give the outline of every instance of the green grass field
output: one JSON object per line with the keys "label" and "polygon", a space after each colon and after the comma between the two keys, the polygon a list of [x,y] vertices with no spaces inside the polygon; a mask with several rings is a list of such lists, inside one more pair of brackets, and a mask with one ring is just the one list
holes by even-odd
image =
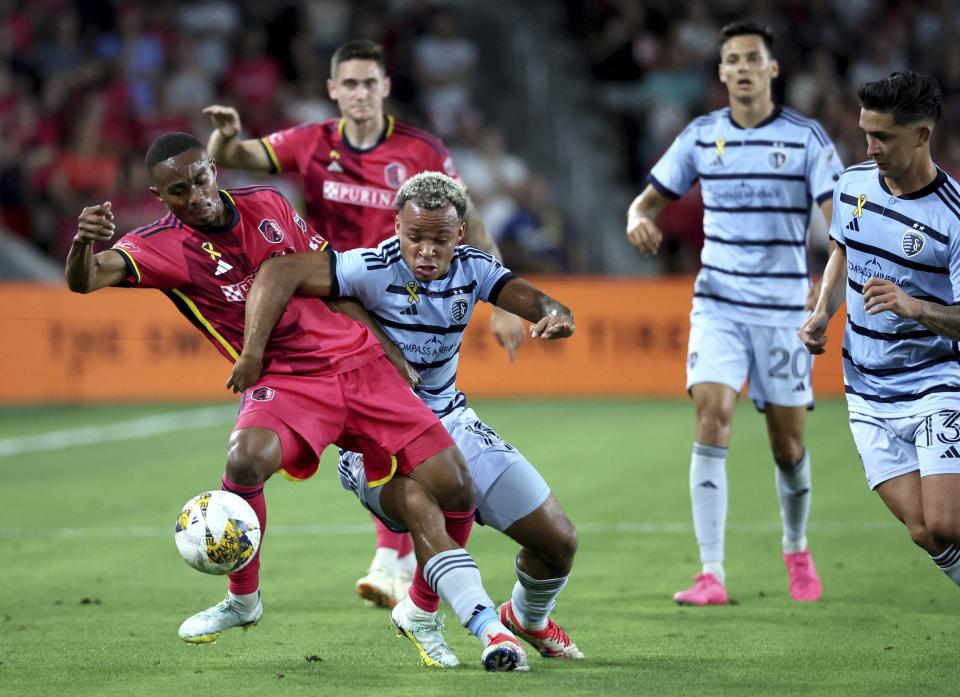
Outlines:
{"label": "green grass field", "polygon": [[[353,582],[367,569],[373,536],[356,499],[340,489],[330,451],[317,478],[297,485],[277,477],[268,484],[269,525],[263,556],[264,619],[256,630],[227,632],[214,646],[187,646],[176,637],[183,618],[222,599],[224,579],[200,575],[182,563],[173,545],[172,525],[182,503],[203,489],[219,486],[232,410],[172,406],[0,409],[0,695],[39,695],[447,695],[902,695],[955,694],[956,626],[960,594],[920,551],[866,487],[840,402],[822,402],[810,416],[808,442],[814,460],[814,498],[810,540],[825,587],[824,599],[814,604],[796,604],[787,596],[773,471],[761,418],[745,403],[737,413],[729,463],[730,503],[727,542],[728,587],[735,604],[720,608],[679,608],[669,598],[699,570],[689,511],[688,471],[693,409],[686,401],[475,402],[477,412],[539,467],[579,530],[581,545],[574,572],[555,615],[589,657],[581,663],[548,662],[533,654],[528,674],[485,674],[479,666],[479,644],[448,615],[448,638],[465,667],[440,673],[420,668],[413,648],[390,631],[388,612],[364,608],[354,595]],[[477,528],[470,543],[493,599],[504,600],[512,589],[514,544],[490,529]],[[16,453],[50,439],[30,436],[69,429],[75,446]]]}

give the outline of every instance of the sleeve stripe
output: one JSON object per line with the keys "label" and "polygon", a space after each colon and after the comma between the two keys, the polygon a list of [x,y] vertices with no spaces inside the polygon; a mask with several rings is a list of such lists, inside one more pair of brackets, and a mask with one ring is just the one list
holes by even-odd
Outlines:
{"label": "sleeve stripe", "polygon": [[647,176],[647,181],[651,186],[668,199],[675,200],[680,198],[680,195],[663,185],[652,173]]}
{"label": "sleeve stripe", "polygon": [[265,137],[259,140],[267,155],[271,165],[271,173],[282,173],[282,168],[274,150]]}
{"label": "sleeve stripe", "polygon": [[131,273],[134,275],[136,284],[141,283],[141,274],[135,261],[129,253],[119,248],[113,247],[111,250],[121,255]]}

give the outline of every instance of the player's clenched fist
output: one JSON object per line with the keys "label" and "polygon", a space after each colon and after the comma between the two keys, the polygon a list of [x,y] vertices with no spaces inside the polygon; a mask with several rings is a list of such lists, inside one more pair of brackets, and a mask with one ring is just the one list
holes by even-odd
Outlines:
{"label": "player's clenched fist", "polygon": [[237,110],[232,107],[220,105],[212,105],[203,109],[203,113],[209,116],[214,127],[226,138],[232,138],[238,135],[241,129],[241,122]]}
{"label": "player's clenched fist", "polygon": [[90,207],[85,207],[78,218],[78,231],[74,238],[76,242],[87,244],[99,241],[106,242],[112,238],[115,232],[114,216],[112,210],[112,205],[109,201],[102,204]]}
{"label": "player's clenched fist", "polygon": [[828,338],[825,334],[829,320],[828,315],[824,312],[814,312],[803,324],[798,332],[799,337],[809,352],[815,355],[819,355],[825,353],[825,348]]}
{"label": "player's clenched fist", "polygon": [[626,233],[629,241],[637,250],[644,254],[655,254],[659,249],[663,236],[662,232],[658,226],[651,220],[647,218],[641,218],[629,221]]}

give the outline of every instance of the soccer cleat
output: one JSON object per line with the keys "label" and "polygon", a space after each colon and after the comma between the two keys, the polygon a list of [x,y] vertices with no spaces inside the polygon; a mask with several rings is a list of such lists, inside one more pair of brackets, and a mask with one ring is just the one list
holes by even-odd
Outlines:
{"label": "soccer cleat", "polygon": [[401,571],[394,576],[393,583],[393,595],[395,602],[399,603],[403,598],[407,596],[409,589],[412,584],[412,575],[406,571]]}
{"label": "soccer cleat", "polygon": [[512,600],[508,600],[498,608],[499,619],[505,626],[532,646],[545,658],[582,659],[586,657],[571,640],[567,634],[553,620],[548,618],[547,626],[541,630],[526,630],[513,612]]}
{"label": "soccer cleat", "polygon": [[421,664],[425,667],[442,669],[456,667],[461,664],[447,644],[442,634],[443,626],[443,615],[436,613],[433,619],[429,621],[417,621],[410,619],[404,607],[405,603],[400,601],[392,610],[391,615],[398,636],[406,637],[417,649],[421,658]]}
{"label": "soccer cleat", "polygon": [[251,612],[241,609],[229,596],[215,606],[194,615],[183,622],[179,629],[179,636],[183,641],[194,644],[214,643],[225,630],[235,627],[247,629],[255,627],[263,615],[263,607],[259,597],[256,605]]}
{"label": "soccer cleat", "polygon": [[487,672],[529,671],[529,667],[525,653],[515,637],[501,633],[492,637],[482,653],[481,662]]}
{"label": "soccer cleat", "polygon": [[725,586],[710,573],[702,573],[695,576],[696,583],[688,589],[675,593],[673,599],[677,604],[701,606],[712,605],[726,605],[729,601]]}
{"label": "soccer cleat", "polygon": [[357,580],[356,587],[359,597],[379,607],[392,608],[396,605],[398,599],[395,595],[394,584],[394,578],[381,567],[372,567],[367,575]]}
{"label": "soccer cleat", "polygon": [[789,589],[791,597],[797,601],[816,601],[822,596],[822,585],[809,550],[795,553],[784,553],[783,555],[789,578]]}

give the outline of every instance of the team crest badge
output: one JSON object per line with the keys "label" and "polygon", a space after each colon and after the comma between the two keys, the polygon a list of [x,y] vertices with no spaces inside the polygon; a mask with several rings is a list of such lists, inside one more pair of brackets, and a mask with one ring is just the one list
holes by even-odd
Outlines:
{"label": "team crest badge", "polygon": [[136,253],[140,252],[140,248],[133,242],[127,239],[123,239],[114,245],[114,248],[124,250],[131,253]]}
{"label": "team crest badge", "polygon": [[398,189],[407,179],[407,172],[405,166],[396,162],[392,162],[385,167],[384,172],[385,180],[387,185],[394,189]]}
{"label": "team crest badge", "polygon": [[284,237],[283,231],[275,220],[271,219],[263,219],[258,226],[260,232],[267,241],[274,244],[281,242]]}
{"label": "team crest badge", "polygon": [[262,401],[260,402],[270,401],[274,398],[275,392],[272,388],[266,387],[258,387],[251,392],[250,398],[255,401]]}
{"label": "team crest badge", "polygon": [[913,257],[921,251],[924,245],[924,236],[916,231],[908,230],[903,235],[901,244],[903,251],[907,257]]}
{"label": "team crest badge", "polygon": [[461,322],[466,317],[468,309],[468,303],[465,299],[461,298],[454,301],[451,307],[451,319],[455,322]]}
{"label": "team crest badge", "polygon": [[769,165],[774,169],[780,170],[785,164],[787,160],[787,152],[783,149],[777,148],[769,151],[768,158]]}

